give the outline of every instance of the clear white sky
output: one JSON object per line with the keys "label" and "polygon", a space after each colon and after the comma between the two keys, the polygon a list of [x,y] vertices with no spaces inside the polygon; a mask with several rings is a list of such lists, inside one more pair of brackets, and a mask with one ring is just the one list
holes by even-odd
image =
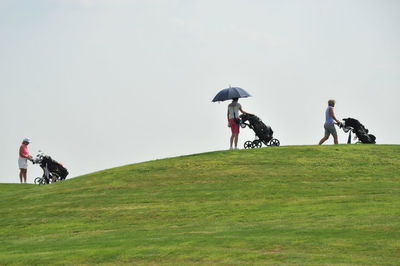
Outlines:
{"label": "clear white sky", "polygon": [[[244,88],[255,97],[240,100],[244,110],[257,114],[267,124],[271,125],[282,145],[316,144],[323,135],[324,112],[329,98],[337,99],[336,112],[338,118],[354,117],[358,119],[374,134],[379,144],[400,144],[400,131],[398,103],[400,94],[400,1],[394,0],[169,0],[34,0],[0,0],[0,182],[19,182],[17,161],[19,145],[24,137],[31,137],[30,152],[35,155],[40,148],[69,169],[71,177],[116,166],[180,155],[228,149],[230,132],[226,120],[226,103],[210,103],[218,91],[231,85]],[[28,181],[32,182],[34,177],[42,174],[41,168],[29,164]],[[251,130],[245,128],[240,135],[240,144],[255,137]],[[348,135],[339,131],[339,142],[345,143]]]}

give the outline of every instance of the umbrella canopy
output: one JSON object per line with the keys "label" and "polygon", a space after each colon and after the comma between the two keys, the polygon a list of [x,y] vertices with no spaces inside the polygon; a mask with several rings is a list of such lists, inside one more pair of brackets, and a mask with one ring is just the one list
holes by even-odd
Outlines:
{"label": "umbrella canopy", "polygon": [[251,96],[250,94],[243,89],[238,87],[230,87],[220,91],[214,98],[212,101],[212,102],[223,101],[236,98],[243,98]]}

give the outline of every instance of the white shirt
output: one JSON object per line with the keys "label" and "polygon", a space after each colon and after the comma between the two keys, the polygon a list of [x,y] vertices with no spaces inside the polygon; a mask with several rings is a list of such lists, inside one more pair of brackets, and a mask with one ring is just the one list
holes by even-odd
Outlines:
{"label": "white shirt", "polygon": [[239,118],[239,110],[241,107],[240,103],[236,102],[229,104],[228,107],[229,119],[232,119],[236,117],[237,118]]}

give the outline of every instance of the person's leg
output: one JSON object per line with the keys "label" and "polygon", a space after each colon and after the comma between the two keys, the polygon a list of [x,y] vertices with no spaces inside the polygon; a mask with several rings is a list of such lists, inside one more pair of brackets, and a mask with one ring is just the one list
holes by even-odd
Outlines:
{"label": "person's leg", "polygon": [[235,147],[236,150],[237,148],[238,142],[238,138],[240,131],[240,129],[239,124],[235,123],[234,125],[234,129],[233,132],[235,135],[234,141]]}
{"label": "person's leg", "polygon": [[333,135],[334,140],[334,144],[338,144],[338,136],[337,135]]}
{"label": "person's leg", "polygon": [[27,177],[27,169],[21,169],[22,173],[21,184],[23,180],[25,184],[26,183]]}
{"label": "person's leg", "polygon": [[237,149],[238,141],[238,135],[240,134],[235,134],[235,141],[234,139],[235,143],[235,149]]}
{"label": "person's leg", "polygon": [[24,169],[24,183],[27,183],[27,169]]}
{"label": "person's leg", "polygon": [[20,183],[24,182],[23,181],[23,170],[24,169],[20,168],[19,179],[20,177]]}
{"label": "person's leg", "polygon": [[334,124],[333,123],[331,133],[334,139],[334,144],[338,144],[338,138],[336,129]]}
{"label": "person's leg", "polygon": [[327,140],[328,140],[331,133],[330,132],[329,124],[324,124],[324,137],[320,140],[319,145],[321,145]]}
{"label": "person's leg", "polygon": [[239,129],[239,125],[232,119],[230,120],[229,120],[232,133],[232,134],[230,142],[230,149],[232,149],[234,143],[235,146],[235,149],[237,149],[238,139]]}
{"label": "person's leg", "polygon": [[234,148],[233,147],[234,137],[234,126],[235,122],[234,124],[233,119],[229,119],[229,124],[231,131],[232,134],[230,138],[230,149]]}
{"label": "person's leg", "polygon": [[328,138],[329,140],[329,135],[326,135],[320,140],[319,145],[322,145]]}

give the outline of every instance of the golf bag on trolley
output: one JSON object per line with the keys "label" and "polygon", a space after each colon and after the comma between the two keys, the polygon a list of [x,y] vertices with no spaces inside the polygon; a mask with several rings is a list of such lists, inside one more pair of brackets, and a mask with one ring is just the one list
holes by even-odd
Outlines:
{"label": "golf bag on trolley", "polygon": [[40,152],[32,162],[35,164],[39,164],[40,166],[43,170],[43,175],[44,176],[35,178],[34,182],[39,185],[43,184],[49,184],[51,180],[51,182],[55,182],[66,179],[67,175],[69,174],[67,169],[60,163],[52,159],[51,157]]}
{"label": "golf bag on trolley", "polygon": [[278,139],[273,138],[273,131],[271,127],[264,124],[260,118],[254,115],[247,114],[243,114],[240,116],[241,120],[240,125],[243,129],[247,126],[255,132],[256,138],[254,141],[246,141],[244,145],[244,149],[255,148],[260,148],[263,144],[267,146],[280,146],[280,143]]}
{"label": "golf bag on trolley", "polygon": [[356,135],[359,140],[358,144],[359,143],[370,144],[375,144],[376,137],[374,135],[367,133],[370,131],[369,130],[365,128],[363,124],[362,124],[357,120],[353,118],[342,119],[345,122],[340,124],[340,129],[341,127],[345,133],[349,132],[348,144],[351,144],[351,132],[352,132]]}

